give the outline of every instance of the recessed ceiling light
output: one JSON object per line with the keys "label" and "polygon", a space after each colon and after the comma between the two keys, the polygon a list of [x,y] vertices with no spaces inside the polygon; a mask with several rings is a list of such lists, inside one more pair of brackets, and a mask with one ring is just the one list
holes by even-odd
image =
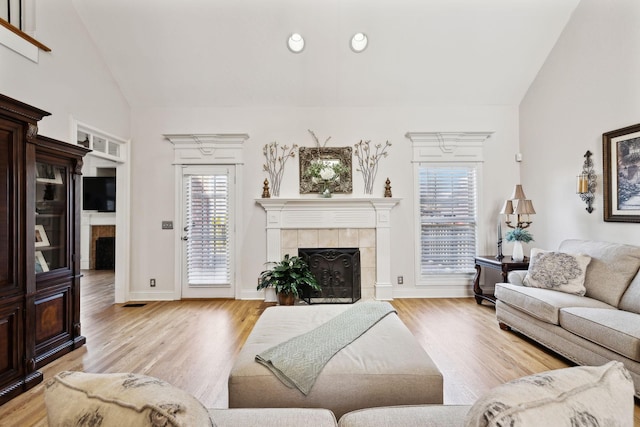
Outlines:
{"label": "recessed ceiling light", "polygon": [[287,45],[290,51],[294,53],[299,53],[303,51],[305,44],[304,38],[298,33],[294,33],[289,36],[289,37],[287,41]]}
{"label": "recessed ceiling light", "polygon": [[366,35],[366,34],[359,32],[354,35],[351,40],[350,44],[351,48],[354,52],[359,53],[363,51],[367,47],[368,43],[368,39]]}

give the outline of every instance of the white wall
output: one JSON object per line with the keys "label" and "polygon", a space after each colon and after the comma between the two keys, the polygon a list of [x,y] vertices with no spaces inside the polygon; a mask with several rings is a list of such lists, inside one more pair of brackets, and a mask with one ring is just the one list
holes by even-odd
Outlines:
{"label": "white wall", "polygon": [[[582,0],[521,104],[520,109],[520,141],[524,158],[522,165],[522,179],[528,197],[533,199],[537,213],[532,230],[538,247],[553,249],[562,240],[568,238],[583,238],[637,244],[640,238],[640,224],[603,222],[603,196],[602,133],[640,123],[640,3],[636,0],[618,0],[614,2],[597,0]],[[586,204],[575,194],[576,178],[582,168],[583,156],[588,149],[592,152],[598,179],[594,213],[588,214],[585,210]]]}
{"label": "white wall", "polygon": [[70,135],[70,117],[126,139],[130,131],[130,111],[127,103],[105,65],[97,53],[70,0],[58,0],[54,1],[38,1],[36,9],[36,38],[53,50],[49,53],[40,51],[39,63],[35,63],[0,44],[0,93],[52,113],[39,123],[39,134],[69,142],[74,142],[75,136]]}
{"label": "white wall", "polygon": [[[362,138],[382,143],[388,139],[393,144],[388,158],[382,160],[376,186],[381,197],[384,179],[390,177],[394,197],[403,199],[392,213],[392,278],[403,274],[405,282],[396,292],[405,296],[423,295],[425,291],[415,289],[414,214],[411,154],[410,143],[404,136],[406,132],[437,131],[494,131],[493,136],[486,141],[483,188],[480,200],[481,229],[479,252],[495,253],[495,231],[497,212],[519,178],[519,164],[513,160],[518,149],[518,108],[513,106],[436,106],[409,108],[337,108],[325,107],[153,109],[149,108],[131,110],[96,51],[69,0],[60,0],[53,2],[38,2],[38,18],[37,37],[54,50],[50,53],[41,53],[38,65],[0,46],[0,92],[53,113],[40,123],[41,134],[64,140],[71,140],[69,133],[70,117],[120,137],[132,139],[131,150],[131,293],[165,295],[174,289],[174,237],[179,225],[172,231],[160,230],[161,220],[174,220],[174,193],[173,146],[161,136],[170,133],[248,133],[250,137],[246,144],[244,175],[243,221],[238,230],[242,250],[240,286],[247,290],[255,289],[256,278],[266,258],[265,213],[254,201],[261,193],[265,175],[262,171],[262,145],[275,140],[286,144],[314,145],[307,129],[313,129],[322,140],[331,135],[331,147],[353,145]],[[287,166],[281,196],[298,196],[298,165],[296,157]],[[362,196],[363,184],[358,172],[354,171],[354,196]],[[154,277],[158,286],[150,289],[148,280]]]}
{"label": "white wall", "polygon": [[[243,221],[239,228],[239,239],[242,250],[239,285],[247,290],[254,290],[257,277],[266,259],[265,211],[254,202],[261,194],[264,180],[262,146],[275,140],[282,144],[315,145],[307,129],[313,130],[321,141],[331,135],[330,147],[353,145],[361,139],[370,139],[375,143],[391,142],[390,155],[381,161],[374,196],[382,197],[385,178],[391,178],[393,196],[403,199],[392,212],[392,279],[404,275],[404,284],[399,292],[406,296],[425,293],[413,288],[415,268],[414,261],[414,214],[411,154],[411,143],[404,136],[407,131],[495,131],[494,135],[486,141],[483,190],[481,197],[481,252],[495,253],[496,219],[503,200],[509,196],[519,176],[519,167],[514,158],[518,145],[518,107],[447,107],[416,108],[307,108],[303,107],[253,108],[132,109],[132,156],[131,293],[147,296],[151,291],[164,296],[174,289],[174,240],[181,227],[177,223],[174,230],[161,230],[161,220],[174,220],[174,187],[173,144],[162,138],[163,134],[190,133],[248,133],[250,137],[245,146],[244,184],[242,201]],[[298,158],[287,162],[280,197],[298,197]],[[354,170],[354,196],[363,196],[363,183],[359,172]],[[157,287],[149,288],[149,278],[157,278]]]}

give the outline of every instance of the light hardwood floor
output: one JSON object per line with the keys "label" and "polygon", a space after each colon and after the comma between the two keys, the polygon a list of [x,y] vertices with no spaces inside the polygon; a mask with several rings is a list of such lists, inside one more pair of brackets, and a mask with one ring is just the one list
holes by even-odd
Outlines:
{"label": "light hardwood floor", "polygon": [[[87,339],[87,345],[41,368],[46,381],[62,370],[80,370],[90,372],[135,372],[161,378],[193,394],[207,407],[227,407],[226,381],[235,357],[262,311],[270,305],[259,301],[197,300],[148,303],[141,307],[127,307],[121,304],[113,304],[113,273],[85,271],[82,281],[82,330]],[[494,309],[488,302],[479,307],[473,299],[398,299],[393,302],[398,314],[432,358],[444,375],[444,404],[469,404],[489,389],[511,379],[537,372],[571,366],[568,362],[514,333],[500,330],[495,319]],[[0,407],[0,426],[47,426],[43,394],[44,385],[40,385]],[[635,425],[640,427],[640,406],[635,406]]]}

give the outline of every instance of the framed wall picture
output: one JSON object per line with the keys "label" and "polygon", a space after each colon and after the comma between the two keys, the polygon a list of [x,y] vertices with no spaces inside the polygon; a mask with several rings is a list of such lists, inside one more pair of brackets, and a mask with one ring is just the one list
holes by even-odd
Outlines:
{"label": "framed wall picture", "polygon": [[40,251],[36,251],[35,254],[35,271],[36,273],[40,273],[49,271],[49,268],[47,263],[42,252]]}
{"label": "framed wall picture", "polygon": [[43,247],[50,246],[50,243],[47,235],[43,226],[44,225],[35,225],[35,247]]}
{"label": "framed wall picture", "polygon": [[603,134],[604,208],[604,220],[612,222],[640,222],[640,124],[608,132]]}
{"label": "framed wall picture", "polygon": [[40,183],[63,184],[62,175],[59,167],[50,164],[37,162],[36,165],[36,182]]}
{"label": "framed wall picture", "polygon": [[311,165],[315,162],[321,162],[328,165],[338,163],[342,165],[344,170],[334,182],[332,187],[332,192],[339,193],[352,193],[352,147],[343,147],[332,148],[324,147],[299,147],[299,171],[300,173],[299,190],[301,194],[309,193],[320,192],[322,184],[312,179],[307,172]]}

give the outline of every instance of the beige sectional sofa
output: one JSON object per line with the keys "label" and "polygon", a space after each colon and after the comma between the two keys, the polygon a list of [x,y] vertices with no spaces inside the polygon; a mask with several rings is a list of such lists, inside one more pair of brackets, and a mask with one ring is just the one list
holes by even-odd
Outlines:
{"label": "beige sectional sofa", "polygon": [[207,409],[191,395],[159,379],[131,373],[115,374],[95,374],[79,372],[63,372],[48,380],[44,393],[49,427],[78,426],[125,427],[129,426],[242,427],[296,427],[301,426],[324,427],[388,427],[392,426],[473,427],[494,427],[512,425],[520,427],[596,425],[626,427],[633,427],[634,387],[628,372],[620,362],[611,362],[599,367],[576,367],[549,371],[518,379],[495,388],[476,401],[473,406],[431,405],[399,406],[362,409],[344,414],[338,421],[330,410],[313,408],[269,408]]}
{"label": "beige sectional sofa", "polygon": [[[528,278],[532,275],[530,264],[530,271],[512,271],[509,276],[509,283],[496,284],[496,315],[502,329],[514,329],[531,338],[561,355],[580,365],[600,365],[612,360],[621,361],[630,372],[635,384],[635,393],[640,398],[640,273],[640,247],[614,243],[585,240],[564,240],[555,253],[575,255],[582,254],[590,257],[584,276],[585,295],[581,296],[552,289],[526,286]],[[566,272],[565,267],[546,276],[553,278]]]}

